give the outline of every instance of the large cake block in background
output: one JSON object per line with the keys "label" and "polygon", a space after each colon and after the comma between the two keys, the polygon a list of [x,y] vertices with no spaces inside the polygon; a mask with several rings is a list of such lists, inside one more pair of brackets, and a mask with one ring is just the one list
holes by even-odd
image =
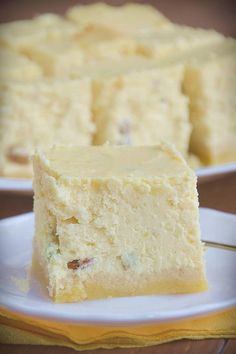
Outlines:
{"label": "large cake block in background", "polygon": [[84,52],[86,62],[89,61],[94,61],[102,59],[117,59],[125,57],[131,55],[135,55],[136,51],[136,44],[134,38],[128,35],[117,32],[111,29],[108,29],[102,25],[93,24],[86,27],[74,36],[74,41],[80,45]]}
{"label": "large cake block in background", "polygon": [[152,6],[139,4],[124,4],[126,5],[116,7],[108,5],[104,3],[98,3],[85,6],[76,6],[69,9],[66,14],[67,18],[75,23],[80,29],[92,24],[105,26],[109,30],[116,31],[120,33],[133,35],[138,34],[152,32],[164,27],[171,26],[171,23],[168,19]]}
{"label": "large cake block in background", "polygon": [[236,86],[236,42],[233,40],[228,40],[222,44],[208,49],[191,58],[186,67],[186,72],[184,82],[184,92],[189,96],[190,102],[190,118],[193,128],[190,145],[191,151],[199,156],[205,164],[218,164],[235,160],[236,158],[236,102],[235,98]]}
{"label": "large cake block in background", "polygon": [[32,82],[24,82],[12,81],[7,83],[3,82],[0,83],[0,147],[1,154],[0,159],[0,173],[4,176],[9,176],[28,177],[32,176],[32,167],[30,161],[30,155],[36,146],[49,146],[56,142],[86,145],[91,143],[94,126],[91,119],[91,91],[90,82],[86,80],[43,81],[40,80]]}
{"label": "large cake block in background", "polygon": [[94,120],[97,127],[94,144],[103,144],[107,142],[112,144],[151,145],[164,140],[174,143],[185,156],[188,150],[191,127],[188,118],[188,101],[182,92],[183,66],[171,66],[159,65],[154,61],[137,58],[128,58],[124,60],[114,61],[110,64],[107,60],[96,64],[96,67],[87,65],[81,72],[85,76],[87,75],[93,79],[93,110]]}
{"label": "large cake block in background", "polygon": [[47,282],[50,296],[57,302],[68,302],[105,297],[164,293],[168,294],[204,291],[207,287],[204,269],[202,245],[200,241],[200,233],[198,215],[198,199],[196,187],[196,177],[178,152],[172,147],[163,144],[153,147],[112,147],[108,146],[92,147],[67,147],[59,146],[34,154],[34,182],[35,200],[34,209],[36,218],[33,263],[41,266]]}

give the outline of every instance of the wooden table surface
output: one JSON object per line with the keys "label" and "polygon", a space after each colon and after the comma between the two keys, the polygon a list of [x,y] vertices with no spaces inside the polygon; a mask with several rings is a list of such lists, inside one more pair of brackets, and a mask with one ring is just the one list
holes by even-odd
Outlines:
{"label": "wooden table surface", "polygon": [[[213,1],[195,0],[162,0],[156,1],[135,1],[155,4],[166,15],[172,20],[178,23],[183,24],[206,28],[213,28],[227,35],[236,36],[235,5],[235,1],[225,0],[224,1],[218,0]],[[80,353],[93,354],[104,354],[108,353],[115,354],[152,354],[169,353],[176,354],[183,353],[232,354],[236,354],[236,340],[217,339],[195,341],[187,340],[182,340],[147,348],[125,349],[87,351]],[[29,18],[39,13],[50,12],[63,13],[65,9],[77,3],[89,3],[93,1],[59,0],[20,0],[1,0],[0,22],[4,22],[19,19]],[[232,173],[216,180],[199,184],[199,188],[200,205],[232,213],[236,213],[236,173]],[[28,196],[4,193],[0,193],[0,218],[15,215],[32,210],[32,196]],[[17,354],[38,354],[42,353],[47,354],[69,354],[76,353],[74,350],[61,347],[17,345],[0,345],[0,353]],[[120,4],[127,1],[107,1],[109,3]]]}

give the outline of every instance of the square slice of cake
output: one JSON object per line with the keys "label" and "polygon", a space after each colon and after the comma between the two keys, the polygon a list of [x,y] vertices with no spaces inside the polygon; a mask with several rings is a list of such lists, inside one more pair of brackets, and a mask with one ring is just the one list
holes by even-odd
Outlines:
{"label": "square slice of cake", "polygon": [[34,191],[35,231],[33,264],[41,267],[46,279],[50,296],[57,302],[70,302],[91,299],[121,296],[151,294],[168,294],[197,292],[207,289],[202,245],[200,239],[198,200],[195,175],[175,148],[165,144],[151,147],[103,146],[78,147],[74,146],[58,146],[42,151],[36,152],[33,158],[34,168]]}
{"label": "square slice of cake", "polygon": [[192,152],[198,155],[205,164],[219,164],[231,161],[236,160],[236,102],[235,98],[236,86],[236,41],[229,39],[218,45],[211,48],[211,47],[188,60],[183,86],[185,94],[189,96],[190,106],[190,117],[193,127],[190,143],[190,148]]}
{"label": "square slice of cake", "polygon": [[10,177],[31,177],[33,172],[30,160],[30,156],[35,147],[39,146],[43,147],[50,146],[54,143],[71,143],[85,145],[91,144],[92,136],[95,128],[91,118],[91,89],[89,80],[39,80],[24,82],[17,81],[0,82],[0,175]]}

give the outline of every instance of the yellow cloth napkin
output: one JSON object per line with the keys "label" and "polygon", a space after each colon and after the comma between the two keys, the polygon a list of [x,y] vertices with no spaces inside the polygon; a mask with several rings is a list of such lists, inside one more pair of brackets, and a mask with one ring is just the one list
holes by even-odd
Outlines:
{"label": "yellow cloth napkin", "polygon": [[57,345],[69,347],[79,350],[103,348],[146,346],[154,345],[181,339],[229,338],[236,338],[236,308],[219,313],[197,318],[178,321],[171,323],[153,324],[149,325],[120,327],[102,326],[94,326],[60,323],[47,320],[38,319],[14,313],[2,308],[0,310],[0,337],[1,343],[10,344],[28,344]]}

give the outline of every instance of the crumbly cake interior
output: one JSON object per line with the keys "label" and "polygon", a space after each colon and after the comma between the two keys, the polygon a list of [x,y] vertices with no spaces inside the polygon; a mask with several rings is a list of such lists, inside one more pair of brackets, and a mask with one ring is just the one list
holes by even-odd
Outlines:
{"label": "crumbly cake interior", "polygon": [[168,293],[181,293],[202,291],[207,288],[204,267],[202,246],[200,240],[198,213],[198,203],[195,175],[174,148],[164,145],[153,147],[55,147],[43,153],[39,152],[34,156],[35,180],[34,178],[36,227],[34,245],[34,257],[40,264],[47,279],[50,296],[57,302],[68,302],[112,296],[120,296]]}

